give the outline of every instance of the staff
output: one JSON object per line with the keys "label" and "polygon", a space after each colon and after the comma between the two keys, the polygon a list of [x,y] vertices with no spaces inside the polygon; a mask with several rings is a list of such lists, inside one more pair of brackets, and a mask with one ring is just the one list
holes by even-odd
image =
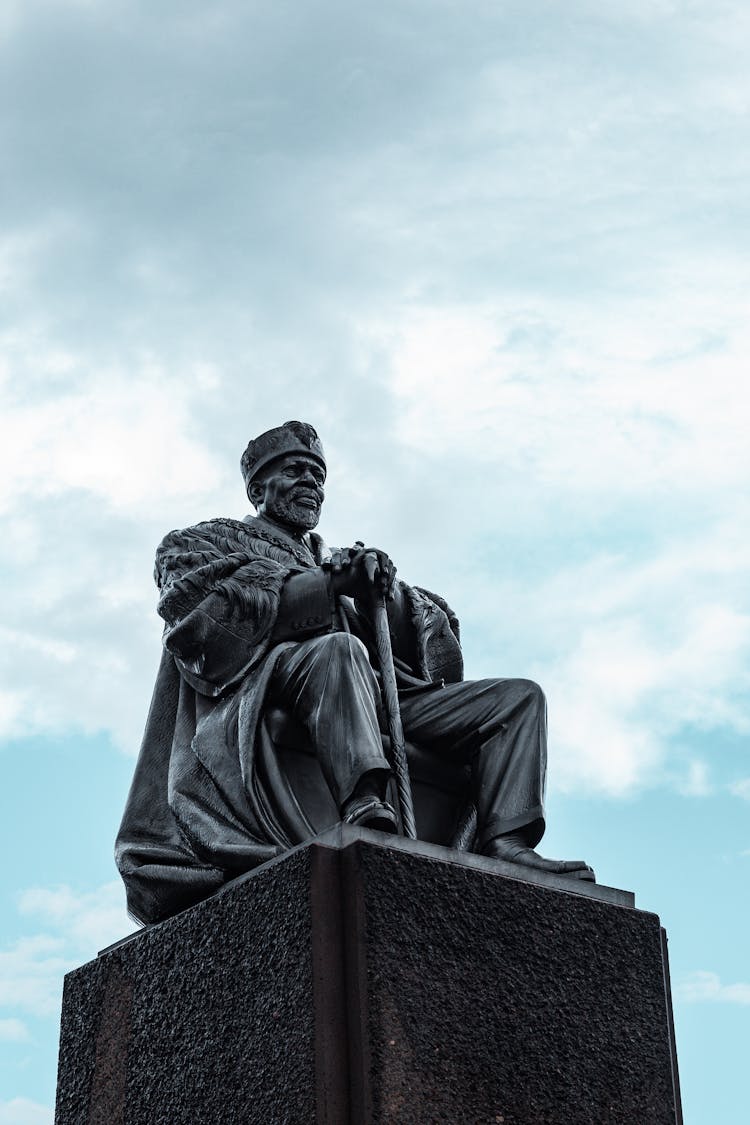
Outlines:
{"label": "staff", "polygon": [[[382,579],[375,557],[367,556],[365,563],[373,588],[375,643],[382,681],[383,700],[386,714],[391,747],[391,756],[396,782],[399,807],[404,835],[412,840],[417,838],[413,807],[413,802],[398,695],[393,659],[389,624]],[[365,547],[358,540],[355,547]]]}

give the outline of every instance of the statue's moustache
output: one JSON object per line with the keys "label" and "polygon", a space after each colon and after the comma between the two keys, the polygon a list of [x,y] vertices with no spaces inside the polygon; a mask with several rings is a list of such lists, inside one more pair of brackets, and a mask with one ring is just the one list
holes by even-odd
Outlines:
{"label": "statue's moustache", "polygon": [[317,507],[319,507],[321,503],[321,499],[317,493],[307,489],[302,490],[296,490],[292,493],[291,498],[293,502],[306,501],[312,502]]}

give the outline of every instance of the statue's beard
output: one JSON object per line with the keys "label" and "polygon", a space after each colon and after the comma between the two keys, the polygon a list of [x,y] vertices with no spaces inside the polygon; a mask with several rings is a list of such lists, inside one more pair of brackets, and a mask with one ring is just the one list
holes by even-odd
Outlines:
{"label": "statue's beard", "polygon": [[282,498],[276,498],[272,506],[267,506],[265,510],[267,515],[278,522],[289,526],[302,533],[315,529],[319,521],[321,504],[317,502],[315,507],[301,503],[292,496]]}

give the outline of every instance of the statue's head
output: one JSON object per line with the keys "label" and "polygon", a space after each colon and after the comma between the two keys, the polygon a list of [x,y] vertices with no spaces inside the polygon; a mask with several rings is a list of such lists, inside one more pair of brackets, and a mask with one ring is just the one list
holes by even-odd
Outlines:
{"label": "statue's head", "polygon": [[326,463],[322,445],[314,428],[306,423],[291,421],[267,431],[250,441],[241,459],[241,466],[249,499],[259,514],[268,516],[298,533],[310,530],[317,525],[323,500]]}

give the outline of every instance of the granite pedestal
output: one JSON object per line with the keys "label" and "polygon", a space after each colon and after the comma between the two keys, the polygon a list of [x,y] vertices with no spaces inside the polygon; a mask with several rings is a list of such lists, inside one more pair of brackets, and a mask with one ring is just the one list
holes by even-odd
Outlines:
{"label": "granite pedestal", "polygon": [[656,916],[636,910],[628,893],[542,874],[519,877],[519,868],[366,831],[338,828],[237,880],[215,896],[162,924],[140,931],[66,977],[62,1020],[56,1125],[241,1125],[445,1122],[500,1125],[677,1125],[681,1122],[664,934]]}

